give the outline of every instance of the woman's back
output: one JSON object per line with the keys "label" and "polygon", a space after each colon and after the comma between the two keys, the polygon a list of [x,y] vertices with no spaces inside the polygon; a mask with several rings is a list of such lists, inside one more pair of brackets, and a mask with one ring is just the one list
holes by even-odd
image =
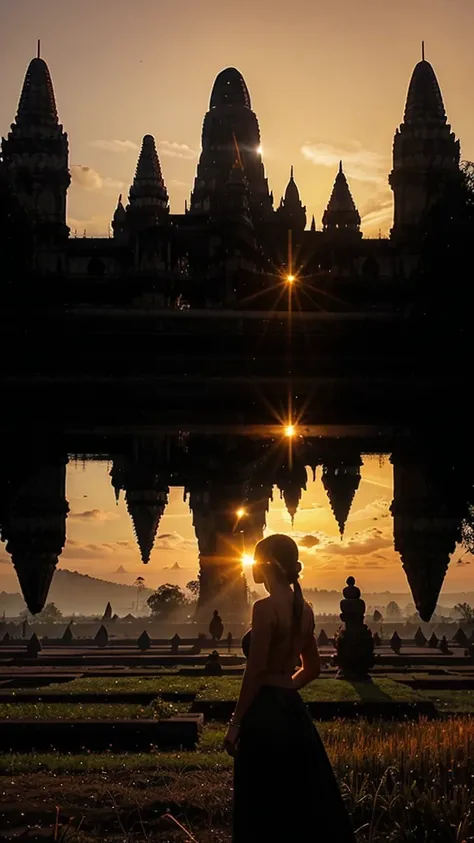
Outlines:
{"label": "woman's back", "polygon": [[[308,603],[303,602],[301,617],[295,619],[294,612],[294,601],[291,593],[285,594],[271,595],[259,602],[264,603],[268,620],[272,629],[269,648],[265,681],[269,684],[280,685],[284,687],[291,687],[291,680],[300,656],[309,638],[314,634],[314,614]],[[245,639],[243,643],[244,653],[247,649]]]}

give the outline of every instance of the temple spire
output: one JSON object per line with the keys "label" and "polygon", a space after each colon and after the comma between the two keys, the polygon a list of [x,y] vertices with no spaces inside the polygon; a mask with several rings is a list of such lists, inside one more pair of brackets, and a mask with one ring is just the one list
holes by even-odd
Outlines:
{"label": "temple spire", "polygon": [[311,227],[311,231],[314,232],[316,231],[316,226],[314,213],[312,216]]}
{"label": "temple spire", "polygon": [[347,180],[343,170],[342,161],[340,161],[339,168],[335,181],[332,193],[326,210],[323,216],[323,225],[326,232],[336,231],[351,232],[360,237],[359,230],[361,219],[351,194]]}
{"label": "temple spire", "polygon": [[341,538],[343,538],[346,524],[355,494],[359,486],[361,477],[360,472],[361,460],[359,454],[345,462],[332,462],[328,465],[323,465],[322,481],[327,494],[331,508],[337,522]]}
{"label": "temple spire", "polygon": [[412,74],[407,95],[403,122],[396,131],[393,148],[393,168],[389,179],[394,195],[394,224],[391,234],[399,241],[417,241],[422,234],[425,215],[442,197],[448,185],[455,183],[459,177],[460,145],[448,123],[441,90],[433,67],[425,58],[425,47],[422,41],[422,59],[416,65]]}
{"label": "temple spire", "polygon": [[302,205],[298,188],[294,178],[294,168],[291,164],[290,171],[290,178],[286,188],[284,197],[282,197],[277,213],[277,218],[282,222],[286,229],[290,229],[297,232],[305,230],[306,222],[306,207]]}
{"label": "temple spire", "polygon": [[38,39],[37,46],[37,58],[40,59],[41,57],[41,43],[40,39]]}
{"label": "temple spire", "polygon": [[154,137],[150,135],[145,135],[143,141],[137,165],[134,181],[129,194],[130,204],[129,208],[133,216],[137,218],[141,227],[151,227],[159,222],[169,212],[169,202],[167,190],[164,181]]}
{"label": "temple spire", "polygon": [[59,122],[53,85],[49,69],[45,61],[39,55],[30,62],[26,73],[20,98],[16,120],[18,126],[57,126]]}

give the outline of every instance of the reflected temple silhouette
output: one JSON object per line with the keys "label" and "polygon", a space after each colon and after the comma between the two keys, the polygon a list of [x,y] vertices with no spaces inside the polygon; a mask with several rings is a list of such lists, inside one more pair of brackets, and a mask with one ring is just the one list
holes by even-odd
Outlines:
{"label": "reflected temple silhouette", "polygon": [[[199,549],[200,573],[199,607],[207,614],[216,601],[227,616],[243,616],[247,610],[246,582],[242,574],[242,560],[263,536],[267,514],[274,490],[278,489],[293,520],[308,479],[308,467],[316,477],[317,466],[342,537],[360,477],[361,451],[367,452],[371,437],[352,436],[333,438],[297,434],[290,444],[284,436],[186,433],[181,432],[150,437],[128,437],[128,447],[111,451],[110,481],[117,500],[123,491],[143,563],[148,562],[167,502],[170,486],[183,486],[188,500]],[[461,536],[461,528],[472,499],[474,469],[460,449],[440,453],[438,449],[411,435],[392,439],[394,494],[392,506],[394,541],[421,619],[429,620],[434,611],[451,556]],[[4,456],[0,519],[7,550],[11,555],[24,598],[32,614],[42,609],[65,542],[68,507],[65,490],[67,452],[53,443],[46,449],[35,448],[28,454]]]}
{"label": "reflected temple silhouette", "polygon": [[119,198],[110,238],[72,238],[66,224],[66,194],[70,182],[67,136],[59,122],[51,77],[46,63],[38,56],[28,68],[15,122],[2,144],[0,171],[0,230],[4,266],[0,320],[3,410],[0,419],[0,525],[30,612],[41,611],[65,541],[68,506],[65,489],[66,464],[70,455],[111,459],[111,483],[117,496],[124,492],[143,562],[148,562],[171,485],[186,488],[200,554],[200,608],[217,603],[228,615],[245,612],[247,596],[240,560],[262,536],[273,488],[279,489],[292,519],[307,481],[307,467],[319,470],[341,535],[358,485],[364,453],[390,453],[394,472],[394,540],[421,618],[430,619],[472,498],[474,468],[470,454],[468,421],[451,413],[470,376],[471,345],[465,285],[462,300],[433,250],[426,259],[427,215],[461,179],[459,144],[449,126],[434,69],[423,59],[416,67],[410,84],[403,123],[396,133],[391,183],[396,203],[391,239],[362,239],[359,215],[341,164],[320,231],[306,227],[306,212],[293,174],[276,212],[262,162],[259,126],[243,76],[231,67],[217,76],[203,128],[203,146],[188,210],[172,215],[154,138],[145,136],[127,206]]}

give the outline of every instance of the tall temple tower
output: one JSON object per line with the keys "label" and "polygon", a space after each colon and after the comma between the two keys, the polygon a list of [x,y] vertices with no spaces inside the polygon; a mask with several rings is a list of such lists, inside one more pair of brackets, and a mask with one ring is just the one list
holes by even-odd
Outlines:
{"label": "tall temple tower", "polygon": [[276,216],[278,220],[287,230],[291,230],[295,233],[299,234],[304,231],[306,224],[306,207],[302,205],[298,188],[294,179],[294,171],[292,165],[290,173],[290,179],[286,188],[284,197],[281,199],[279,207],[276,212]]}
{"label": "tall temple tower", "polygon": [[132,229],[136,230],[152,228],[167,220],[169,212],[169,199],[163,177],[154,137],[150,135],[144,135],[133,184],[130,189],[127,211],[128,220]]}
{"label": "tall temple tower", "polygon": [[39,55],[38,46],[38,57],[31,61],[27,70],[21,94],[16,118],[6,139],[2,138],[2,156],[6,177],[15,196],[34,224],[37,239],[50,242],[68,236],[69,231],[66,225],[66,196],[70,181],[68,165],[68,138],[59,122],[52,80],[47,64]]}
{"label": "tall temple tower", "polygon": [[324,232],[332,237],[346,241],[359,240],[362,236],[360,229],[361,219],[348,185],[341,160],[330,199],[322,220]]}
{"label": "tall temple tower", "polygon": [[191,199],[191,212],[214,212],[219,208],[228,179],[235,160],[237,150],[249,186],[250,204],[253,221],[256,226],[272,217],[272,202],[262,160],[259,124],[256,115],[252,110],[248,88],[240,72],[234,68],[227,68],[217,76],[212,91],[209,110],[204,119],[202,138],[202,149]]}
{"label": "tall temple tower", "polygon": [[448,184],[459,177],[460,145],[448,123],[440,89],[433,67],[424,59],[424,46],[422,60],[415,67],[409,87],[403,123],[396,131],[393,148],[393,170],[388,178],[394,194],[394,224],[391,235],[398,241],[413,241],[420,237],[424,214],[439,200]]}

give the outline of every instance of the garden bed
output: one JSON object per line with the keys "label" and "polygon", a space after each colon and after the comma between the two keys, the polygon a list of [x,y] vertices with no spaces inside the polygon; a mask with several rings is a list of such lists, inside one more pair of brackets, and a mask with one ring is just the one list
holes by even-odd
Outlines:
{"label": "garden bed", "polygon": [[83,753],[87,747],[93,748],[95,752],[133,752],[146,751],[153,747],[164,749],[195,749],[199,739],[199,733],[203,722],[202,717],[186,714],[158,720],[142,719],[71,719],[46,720],[38,719],[12,719],[0,721],[0,745],[2,753],[43,752],[52,749],[67,753]]}

